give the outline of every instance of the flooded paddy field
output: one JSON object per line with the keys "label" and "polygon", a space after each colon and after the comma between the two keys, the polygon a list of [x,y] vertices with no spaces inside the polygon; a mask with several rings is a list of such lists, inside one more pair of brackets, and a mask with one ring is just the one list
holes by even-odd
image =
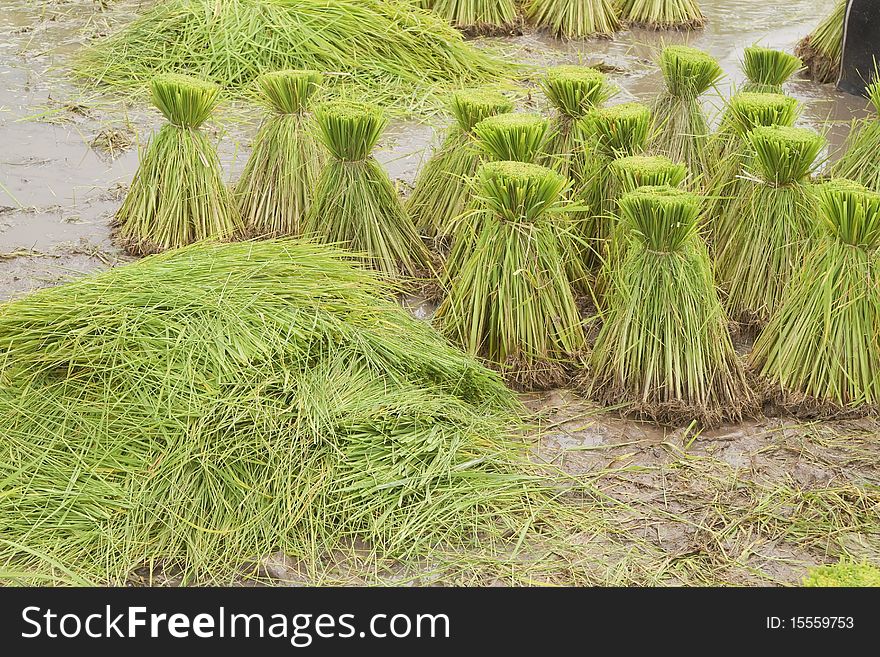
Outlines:
{"label": "flooded paddy field", "polygon": [[[529,555],[515,574],[484,566],[475,557],[473,568],[450,574],[388,574],[388,580],[480,584],[796,584],[809,566],[836,561],[842,554],[880,564],[880,424],[873,420],[806,423],[783,417],[764,418],[704,432],[635,422],[586,402],[567,390],[522,396],[541,430],[535,457],[560,467],[592,491],[584,503],[594,511],[597,520],[591,534],[572,538],[567,570],[547,566],[541,555]],[[85,43],[110,31],[139,8],[136,2],[2,0],[0,28],[0,299],[9,299],[34,289],[131,260],[111,240],[110,224],[137,166],[137,149],[161,122],[160,114],[147,105],[83,90],[67,74],[68,57]],[[795,0],[773,3],[756,0],[702,0],[707,26],[698,32],[621,32],[614,39],[562,42],[536,34],[484,41],[525,64],[546,65],[566,62],[603,63],[621,92],[613,102],[650,98],[661,81],[654,60],[662,44],[687,43],[716,56],[728,75],[708,102],[717,109],[743,78],[738,66],[744,48],[754,43],[789,51],[830,9],[834,0]],[[848,132],[850,122],[867,114],[868,102],[806,80],[794,80],[785,89],[804,104],[800,124],[827,132],[832,158]],[[382,140],[379,159],[403,191],[409,188],[443,125],[438,121],[395,121]],[[258,124],[256,114],[233,104],[222,107],[208,128],[218,142],[225,173],[234,181],[244,165]],[[297,567],[279,557],[266,567],[276,577],[297,581]],[[361,581],[354,567],[328,573],[328,580]],[[540,102],[524,87],[525,102]]]}

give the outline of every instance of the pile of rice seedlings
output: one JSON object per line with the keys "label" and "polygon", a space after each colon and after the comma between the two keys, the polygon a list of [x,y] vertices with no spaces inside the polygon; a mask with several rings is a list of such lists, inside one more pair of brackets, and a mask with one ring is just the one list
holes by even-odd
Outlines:
{"label": "pile of rice seedlings", "polygon": [[382,111],[374,105],[349,101],[336,101],[321,105],[316,109],[315,116],[320,140],[330,152],[330,159],[319,176],[312,204],[303,226],[303,233],[326,243],[339,244],[363,256],[369,265],[391,276],[417,276],[430,267],[430,255],[402,204],[395,188],[387,173],[371,154],[387,122]]}
{"label": "pile of rice seedlings", "polygon": [[210,237],[232,238],[241,233],[242,223],[232,195],[223,180],[220,164],[215,148],[200,128],[215,107],[220,91],[214,84],[183,75],[169,74],[156,77],[151,84],[153,102],[168,121],[150,141],[141,155],[139,165],[126,197],[115,217],[116,234],[132,254],[148,254],[182,246]]}
{"label": "pile of rice seedlings", "polygon": [[746,84],[742,87],[742,91],[761,93],[783,93],[783,84],[789,80],[792,75],[803,68],[803,64],[799,58],[783,51],[753,45],[745,49],[742,63],[742,67],[747,79]]}
{"label": "pile of rice seedlings", "polygon": [[860,563],[845,559],[841,559],[838,563],[831,565],[826,565],[810,568],[804,580],[802,585],[806,587],[880,587],[880,569],[866,562]]}
{"label": "pile of rice seedlings", "polygon": [[833,10],[817,27],[812,33],[802,39],[797,45],[795,52],[803,61],[811,78],[820,83],[835,82],[840,72],[842,56],[842,48],[847,4],[847,0],[838,0]]}
{"label": "pile of rice seedlings", "polygon": [[554,36],[571,39],[593,36],[611,36],[620,26],[618,13],[613,0],[528,0],[525,6],[525,14],[528,20],[538,27],[548,30]]}
{"label": "pile of rice seedlings", "polygon": [[124,584],[136,569],[149,579],[177,575],[183,583],[228,583],[259,574],[257,560],[280,550],[316,571],[332,551],[338,556],[361,545],[378,558],[414,559],[429,556],[440,546],[503,545],[503,536],[521,537],[548,499],[533,470],[529,471],[517,432],[518,403],[497,376],[451,346],[429,326],[396,304],[387,285],[331,247],[289,240],[225,244],[205,242],[42,291],[0,307],[0,433],[3,437],[0,472],[6,494],[0,497],[0,572],[19,574],[18,581],[48,582],[76,578],[104,584]]}
{"label": "pile of rice seedlings", "polygon": [[417,227],[424,233],[432,237],[441,237],[449,234],[452,221],[464,211],[469,197],[469,185],[481,161],[481,156],[474,144],[474,126],[487,117],[513,111],[513,103],[500,93],[486,90],[464,90],[453,93],[450,106],[454,121],[447,131],[440,146],[427,162],[419,175],[412,193],[407,200],[406,207]]}
{"label": "pile of rice seedlings", "polygon": [[253,235],[266,236],[298,235],[306,215],[324,159],[324,151],[315,138],[309,115],[310,100],[321,84],[322,75],[314,71],[283,71],[264,74],[258,80],[264,100],[268,103],[273,114],[265,120],[254,141],[252,152],[236,189],[237,200],[246,229]]}
{"label": "pile of rice seedlings", "polygon": [[725,420],[738,420],[753,402],[746,378],[727,331],[727,319],[716,291],[707,248],[698,234],[699,196],[668,186],[639,188],[624,195],[619,202],[621,222],[630,239],[622,264],[612,282],[607,299],[607,310],[602,313],[603,324],[590,359],[590,371],[584,382],[587,394],[607,404],[629,403],[633,413],[662,422],[697,421],[707,426]]}
{"label": "pile of rice seedlings", "polygon": [[743,179],[744,167],[753,155],[747,137],[748,133],[756,127],[767,126],[777,126],[792,127],[798,115],[800,107],[798,101],[788,96],[770,93],[741,92],[734,95],[729,101],[718,130],[711,138],[709,146],[710,164],[706,187],[707,204],[706,209],[713,246],[718,249],[739,217],[730,211],[733,200],[739,197],[739,188],[744,185]]}
{"label": "pile of rice seedlings", "polygon": [[833,167],[833,175],[857,181],[876,191],[880,191],[880,135],[880,77],[875,73],[874,81],[866,89],[866,94],[875,109],[875,116],[855,121],[842,148],[842,155]]}
{"label": "pile of rice seedlings", "polygon": [[447,278],[448,294],[438,309],[435,318],[444,333],[470,353],[479,356],[502,372],[508,380],[523,388],[539,388],[562,384],[566,378],[566,362],[575,358],[585,347],[585,338],[571,283],[566,270],[565,240],[560,238],[566,224],[557,225],[558,207],[567,181],[557,173],[540,165],[509,162],[486,162],[478,171],[477,187],[480,203],[478,211],[483,215],[475,224],[480,227],[470,251],[456,250],[450,257],[450,265],[455,275]]}
{"label": "pile of rice seedlings", "polygon": [[547,118],[535,113],[502,113],[485,118],[473,127],[476,147],[487,159],[497,161],[513,161],[527,163],[538,163],[545,158],[551,134],[551,125]]}
{"label": "pile of rice seedlings", "polygon": [[738,196],[731,205],[730,216],[736,218],[727,237],[716,253],[716,273],[720,283],[727,289],[725,304],[730,319],[746,325],[763,326],[784,301],[789,281],[802,267],[806,253],[812,246],[816,228],[814,196],[810,188],[810,176],[815,168],[817,159],[825,144],[824,138],[810,129],[777,127],[757,127],[747,135],[755,156],[748,168],[748,176],[738,190]]}
{"label": "pile of rice seedlings", "polygon": [[706,22],[697,0],[619,0],[619,11],[621,20],[629,24],[650,29],[693,29],[702,27]]}
{"label": "pile of rice seedlings", "polygon": [[434,13],[440,16],[452,25],[470,35],[500,35],[514,33],[519,22],[517,8],[515,0],[429,0],[427,4]]}
{"label": "pile of rice seedlings", "polygon": [[464,41],[463,37],[443,19],[406,0],[194,0],[167,0],[151,4],[141,15],[114,34],[91,45],[78,56],[74,69],[79,77],[127,91],[137,91],[156,74],[168,72],[194,73],[216,82],[231,94],[245,94],[259,75],[276,70],[301,69],[335,73],[326,80],[338,90],[402,113],[429,113],[444,105],[449,90],[496,81],[513,73],[514,67]]}
{"label": "pile of rice seedlings", "polygon": [[594,68],[572,65],[558,65],[547,69],[546,74],[541,82],[541,88],[554,109],[551,127],[551,138],[547,146],[548,156],[547,163],[568,178],[578,178],[583,169],[583,150],[577,124],[593,109],[601,105],[615,93],[615,89],[607,81],[606,75]]}
{"label": "pile of rice seedlings", "polygon": [[758,338],[750,358],[750,366],[772,388],[781,404],[796,413],[808,416],[819,415],[875,413],[880,399],[880,268],[880,195],[852,181],[833,179],[816,186],[821,237],[792,281],[781,307]]}
{"label": "pile of rice seedlings", "polygon": [[709,130],[708,122],[699,97],[716,84],[723,75],[723,70],[715,59],[703,52],[692,47],[677,45],[664,48],[660,57],[660,65],[665,81],[665,88],[653,103],[652,112],[657,126],[652,145],[660,153],[667,155],[676,161],[685,163],[692,172],[699,175],[707,166],[706,153]]}

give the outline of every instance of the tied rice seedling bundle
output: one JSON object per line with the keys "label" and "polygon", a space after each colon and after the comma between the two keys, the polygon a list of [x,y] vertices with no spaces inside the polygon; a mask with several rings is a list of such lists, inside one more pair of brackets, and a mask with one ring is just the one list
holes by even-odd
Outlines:
{"label": "tied rice seedling bundle", "polygon": [[236,195],[246,229],[253,235],[266,236],[298,235],[307,212],[324,159],[323,149],[316,139],[310,121],[309,107],[311,99],[321,84],[322,75],[314,71],[281,71],[262,75],[258,80],[264,100],[268,103],[273,114],[264,121],[255,139],[252,152],[236,189]]}
{"label": "tied rice seedling bundle", "polygon": [[224,244],[204,242],[37,293],[0,307],[0,436],[0,476],[8,493],[0,497],[0,571],[20,574],[16,581],[48,582],[70,580],[122,585],[137,571],[150,582],[177,577],[184,583],[229,583],[260,574],[258,560],[280,550],[320,578],[322,559],[364,546],[378,559],[436,558],[439,546],[508,545],[503,536],[520,536],[534,520],[535,507],[547,508],[549,485],[533,476],[516,435],[519,404],[497,376],[451,346],[432,328],[397,305],[388,286],[331,247],[289,240]]}
{"label": "tied rice seedling bundle", "polygon": [[110,36],[88,47],[78,57],[73,71],[82,79],[124,90],[136,90],[157,74],[168,72],[192,72],[218,83],[231,94],[245,94],[259,75],[276,70],[301,69],[335,73],[326,80],[339,93],[351,94],[399,113],[429,113],[444,105],[450,89],[495,82],[513,75],[515,67],[470,44],[442,18],[403,0],[164,0],[151,5],[142,14]]}
{"label": "tied rice seedling bundle", "polygon": [[151,140],[144,151],[129,191],[115,218],[116,233],[131,253],[141,255],[179,247],[210,237],[233,238],[242,232],[242,223],[232,195],[224,182],[216,150],[207,137],[199,128],[209,116],[217,101],[221,89],[214,84],[186,76],[170,74],[156,77],[151,84],[153,102],[168,121]]}
{"label": "tied rice seedling bundle", "polygon": [[430,5],[431,10],[452,25],[470,35],[502,35],[514,33],[519,21],[517,8],[515,0],[431,0]]}
{"label": "tied rice seedling bundle", "polygon": [[745,49],[743,59],[742,68],[747,80],[741,91],[761,93],[783,93],[782,85],[804,66],[799,58],[783,51],[753,45]]}
{"label": "tied rice seedling bundle", "polygon": [[725,305],[730,319],[746,325],[763,326],[784,301],[789,281],[802,267],[816,232],[815,201],[810,188],[810,176],[825,142],[821,135],[805,128],[776,127],[757,127],[747,135],[755,156],[737,198],[731,206],[731,218],[736,217],[728,237],[716,254],[716,275],[727,292]]}
{"label": "tied rice seedling bundle", "polygon": [[817,82],[824,83],[834,82],[839,75],[842,57],[842,48],[847,5],[847,0],[838,0],[833,10],[817,27],[812,33],[802,39],[797,45],[795,52],[803,61],[811,78]]}
{"label": "tied rice seedling bundle", "polygon": [[430,255],[403,206],[387,173],[371,154],[386,124],[382,111],[374,105],[344,101],[335,101],[318,106],[315,115],[320,140],[330,152],[330,159],[319,176],[313,201],[305,221],[303,232],[326,243],[339,244],[364,256],[371,266],[391,276],[414,276],[430,268]]}
{"label": "tied rice seedling bundle", "polygon": [[487,117],[513,111],[513,103],[500,93],[486,90],[465,90],[453,93],[450,105],[454,121],[448,130],[439,148],[428,161],[419,175],[412,193],[408,198],[406,206],[417,227],[431,237],[441,237],[449,234],[452,221],[464,211],[469,197],[469,185],[481,161],[481,156],[474,144],[474,126]]}
{"label": "tied rice seedling bundle", "polygon": [[[687,167],[664,156],[635,155],[618,158],[611,163],[612,182],[610,200],[615,205],[622,196],[641,187],[652,186],[660,186],[681,187],[689,174]],[[597,297],[602,297],[620,268],[630,237],[616,212],[611,219],[611,230],[605,256],[596,279],[594,287]]]}
{"label": "tied rice seedling bundle", "polygon": [[626,23],[637,26],[655,30],[666,29],[693,29],[702,27],[706,22],[697,0],[620,0],[618,5],[621,19]]}
{"label": "tied rice seedling bundle", "polygon": [[436,312],[436,320],[444,333],[470,353],[480,356],[517,385],[526,388],[546,387],[564,383],[566,363],[578,356],[585,346],[585,338],[571,283],[566,270],[565,240],[560,238],[566,224],[557,225],[558,207],[567,181],[560,175],[544,167],[516,162],[489,162],[480,167],[477,179],[481,219],[475,223],[480,227],[469,252],[457,250],[450,257],[451,269],[455,274],[446,278],[448,294]]}
{"label": "tied rice seedling bundle", "polygon": [[876,111],[874,116],[856,121],[852,126],[849,134],[842,148],[843,153],[832,169],[835,176],[847,178],[861,183],[873,190],[880,191],[880,76],[875,72],[874,81],[866,88],[866,94]]}
{"label": "tied rice seedling bundle", "polygon": [[528,20],[539,28],[545,28],[554,36],[569,39],[582,38],[595,35],[609,37],[620,28],[618,13],[613,0],[529,0],[525,6],[525,14]]}
{"label": "tied rice seedling bundle", "polygon": [[578,122],[582,119],[594,108],[600,106],[614,94],[615,90],[603,73],[591,67],[571,65],[560,65],[549,68],[541,84],[542,90],[554,108],[551,129],[551,137],[547,147],[548,154],[546,164],[553,167],[569,179],[576,179],[583,173],[583,153],[578,132]]}
{"label": "tied rice seedling bundle", "polygon": [[852,181],[833,179],[815,186],[821,236],[792,281],[783,303],[758,338],[750,358],[750,366],[771,388],[782,405],[798,414],[807,416],[875,413],[880,399],[880,261],[880,195]]}
{"label": "tied rice seedling bundle", "polygon": [[690,171],[698,175],[706,170],[707,162],[706,150],[709,133],[708,121],[700,102],[700,97],[718,82],[723,75],[723,70],[715,59],[700,50],[685,46],[667,46],[661,53],[660,66],[665,82],[665,88],[654,101],[652,112],[656,125],[653,145],[657,151],[687,165]]}
{"label": "tied rice seedling bundle", "polygon": [[638,188],[620,198],[620,218],[630,239],[622,264],[611,283],[601,329],[590,360],[590,372],[585,381],[586,393],[606,403],[629,402],[635,414],[663,422],[698,421],[708,426],[724,420],[738,420],[753,402],[742,367],[727,331],[727,319],[716,291],[707,248],[698,234],[699,196],[668,186]]}
{"label": "tied rice seedling bundle", "polygon": [[799,102],[793,98],[781,94],[741,92],[734,95],[729,101],[718,130],[710,139],[709,148],[710,162],[706,190],[707,205],[705,213],[708,218],[712,245],[718,250],[738,218],[730,210],[733,201],[740,196],[740,189],[744,184],[742,178],[744,167],[751,156],[751,149],[747,137],[748,133],[756,127],[782,126],[792,127],[799,113]]}

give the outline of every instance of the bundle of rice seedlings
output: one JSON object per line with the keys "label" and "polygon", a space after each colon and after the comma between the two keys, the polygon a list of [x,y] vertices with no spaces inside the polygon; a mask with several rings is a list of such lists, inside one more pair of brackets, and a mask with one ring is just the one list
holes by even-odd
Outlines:
{"label": "bundle of rice seedlings", "polygon": [[783,93],[782,85],[795,73],[803,68],[803,64],[799,58],[783,51],[753,45],[745,49],[742,65],[747,81],[741,90],[746,92],[767,93]]}
{"label": "bundle of rice seedlings", "polygon": [[515,0],[431,0],[430,9],[455,27],[470,35],[501,35],[515,32],[518,21],[518,14]]}
{"label": "bundle of rice seedlings", "polygon": [[706,22],[697,0],[619,0],[619,11],[621,20],[629,24],[650,29],[693,29],[702,27]]}
{"label": "bundle of rice seedlings", "polygon": [[595,35],[602,36],[610,36],[619,29],[620,23],[617,10],[612,0],[529,0],[525,6],[525,14],[528,20],[538,27],[546,29],[554,36],[569,39],[582,38]]}
{"label": "bundle of rice seedlings", "polygon": [[616,92],[608,82],[605,75],[595,68],[572,65],[560,65],[549,68],[541,83],[541,87],[545,95],[554,107],[554,113],[551,126],[551,137],[547,147],[548,154],[547,163],[568,178],[577,178],[583,171],[583,151],[578,133],[578,123],[590,110],[601,105]]}
{"label": "bundle of rice seedlings", "polygon": [[252,152],[236,189],[236,196],[246,228],[251,234],[263,236],[297,235],[300,231],[301,223],[307,213],[324,158],[323,150],[316,140],[310,124],[309,103],[322,81],[321,73],[313,71],[284,71],[264,74],[258,80],[264,98],[273,113],[262,125],[255,139]]}
{"label": "bundle of rice seedlings", "polygon": [[700,101],[700,96],[714,86],[723,75],[723,70],[715,59],[706,53],[691,47],[678,45],[664,48],[660,57],[660,66],[665,82],[665,88],[654,101],[652,112],[657,126],[652,144],[657,151],[677,161],[685,163],[691,171],[698,175],[705,171],[707,163],[706,153],[709,130],[708,121]]}
{"label": "bundle of rice seedlings", "polygon": [[74,70],[79,77],[124,90],[135,91],[157,74],[168,72],[194,72],[221,85],[232,94],[246,93],[260,74],[277,70],[300,69],[335,73],[326,80],[337,90],[400,112],[426,113],[443,106],[451,89],[493,82],[509,76],[516,69],[497,57],[464,41],[462,35],[441,18],[405,0],[184,0],[167,0],[151,4],[139,17],[123,26],[118,32],[88,47],[79,55]]}
{"label": "bundle of rice seedlings", "polygon": [[210,237],[234,237],[242,231],[242,223],[231,193],[224,182],[216,150],[204,133],[198,130],[215,107],[220,91],[217,85],[187,76],[169,74],[156,77],[151,84],[153,101],[168,121],[150,141],[141,156],[139,165],[128,193],[115,218],[117,235],[132,254],[147,254],[182,246]]}
{"label": "bundle of rice seedlings", "polygon": [[629,402],[635,414],[662,422],[697,421],[709,425],[725,420],[738,420],[753,402],[744,373],[727,331],[727,320],[716,291],[706,246],[698,235],[699,198],[694,194],[667,186],[638,188],[619,200],[621,219],[631,239],[620,269],[613,280],[602,317],[604,323],[595,343],[585,384],[587,394],[607,403]]}
{"label": "bundle of rice seedlings", "polygon": [[412,193],[408,198],[406,206],[417,227],[431,237],[441,237],[449,234],[451,221],[464,211],[469,196],[469,185],[482,159],[474,144],[474,126],[486,117],[513,111],[513,103],[500,93],[484,90],[466,90],[453,93],[450,105],[454,120],[438,149],[427,162],[419,175]]}
{"label": "bundle of rice seedlings", "polygon": [[880,195],[852,181],[833,179],[815,187],[821,235],[817,244],[806,258],[798,275],[794,277],[782,304],[758,338],[750,358],[750,367],[773,388],[780,402],[794,412],[805,415],[848,413],[855,415],[876,411],[880,394],[880,263]]}
{"label": "bundle of rice seedlings", "polygon": [[511,549],[504,536],[522,537],[540,508],[547,508],[546,487],[530,471],[516,434],[519,404],[498,378],[395,303],[390,287],[331,247],[287,240],[222,244],[205,242],[51,288],[0,307],[0,475],[7,493],[0,497],[0,572],[20,574],[19,581],[51,582],[68,576],[104,584],[125,584],[136,570],[149,581],[178,576],[183,583],[230,583],[259,573],[258,560],[279,550],[317,572],[323,561],[365,547],[378,558],[435,558],[439,546]]}
{"label": "bundle of rice seedlings", "polygon": [[787,127],[758,127],[747,135],[755,156],[737,197],[731,206],[731,217],[737,217],[727,238],[716,253],[716,273],[720,282],[727,290],[725,305],[730,319],[746,325],[763,326],[784,301],[790,279],[801,269],[807,251],[811,248],[816,229],[815,202],[810,187],[810,176],[816,165],[816,160],[825,144],[825,138],[811,130]]}
{"label": "bundle of rice seedlings", "polygon": [[874,81],[866,89],[866,94],[875,109],[875,115],[855,122],[842,148],[842,155],[832,168],[834,175],[857,181],[876,191],[880,191],[880,135],[880,77],[875,73]]}
{"label": "bundle of rice seedlings", "polygon": [[880,587],[880,568],[865,562],[861,563],[843,558],[837,563],[810,568],[801,586],[808,587]]}
{"label": "bundle of rice seedlings", "polygon": [[387,173],[371,154],[386,124],[382,111],[374,105],[344,101],[337,101],[318,106],[315,115],[320,139],[332,156],[319,176],[313,201],[305,220],[302,232],[327,243],[340,244],[365,257],[368,264],[385,273],[395,276],[415,276],[430,267],[430,256],[411,219],[405,210]]}
{"label": "bundle of rice seedlings", "polygon": [[584,349],[585,338],[571,283],[566,272],[565,249],[554,215],[566,184],[565,179],[556,172],[541,166],[516,162],[488,162],[479,168],[477,184],[483,217],[477,223],[480,229],[469,252],[454,251],[449,262],[455,275],[447,278],[448,294],[438,309],[435,318],[444,333],[470,353],[480,356],[518,386],[529,388],[554,386],[565,382],[565,365]]}
{"label": "bundle of rice seedlings", "polygon": [[532,113],[503,113],[487,117],[473,126],[476,147],[487,159],[497,161],[512,161],[528,163],[538,163],[545,157],[551,132],[549,120],[541,115]]}
{"label": "bundle of rice seedlings", "polygon": [[730,212],[731,202],[739,196],[739,187],[744,184],[742,177],[745,165],[751,156],[751,149],[747,137],[748,133],[756,127],[767,126],[777,126],[792,127],[799,113],[799,104],[797,100],[785,95],[769,93],[740,92],[734,95],[729,101],[718,130],[709,141],[710,166],[705,187],[707,200],[706,209],[713,246],[718,248],[738,218]]}
{"label": "bundle of rice seedlings", "polygon": [[840,72],[844,27],[847,5],[847,0],[838,0],[833,10],[817,27],[812,33],[805,37],[797,44],[795,52],[803,61],[811,78],[817,82],[824,83],[835,82]]}

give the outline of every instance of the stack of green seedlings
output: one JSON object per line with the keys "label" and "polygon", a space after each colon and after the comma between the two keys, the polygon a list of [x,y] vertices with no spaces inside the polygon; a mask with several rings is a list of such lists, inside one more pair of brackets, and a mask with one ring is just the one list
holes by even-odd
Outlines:
{"label": "stack of green seedlings", "polygon": [[317,142],[311,122],[310,101],[322,82],[321,74],[314,71],[281,71],[261,75],[258,81],[263,100],[268,104],[272,113],[263,123],[255,139],[251,155],[236,188],[236,197],[246,229],[251,235],[264,236],[299,235],[325,158],[324,148]]}
{"label": "stack of green seedlings", "polygon": [[608,82],[606,76],[595,68],[573,65],[558,65],[548,69],[541,83],[541,89],[553,107],[550,141],[547,145],[548,156],[545,163],[558,171],[567,178],[577,181],[584,169],[582,141],[579,131],[579,122],[593,109],[600,106],[616,93],[616,89]]}
{"label": "stack of green seedlings", "polygon": [[772,389],[777,400],[789,410],[806,417],[842,414],[859,415],[876,413],[880,397],[880,278],[880,195],[852,181],[833,179],[815,186],[821,235],[792,282],[782,304],[758,338],[750,357],[750,366]]}
{"label": "stack of green seedlings", "polygon": [[709,146],[710,161],[709,174],[706,184],[706,215],[709,219],[709,232],[713,248],[720,249],[738,218],[731,209],[734,200],[740,196],[741,189],[745,184],[743,178],[744,168],[752,156],[747,134],[756,127],[773,126],[792,127],[799,113],[799,102],[783,94],[741,92],[734,95],[729,101],[717,132],[712,136]]}
{"label": "stack of green seedlings", "polygon": [[436,320],[444,333],[470,353],[479,356],[503,373],[508,380],[524,389],[544,388],[565,383],[567,364],[585,349],[585,337],[571,282],[566,271],[565,241],[559,237],[566,225],[555,225],[566,180],[549,168],[517,162],[501,161],[482,164],[477,176],[478,212],[483,215],[476,224],[480,227],[470,252],[458,251],[449,258],[455,276],[446,280],[448,294],[436,312]]}
{"label": "stack of green seedlings", "polygon": [[880,587],[880,568],[865,562],[859,563],[843,557],[838,563],[810,568],[801,586],[808,587]]}
{"label": "stack of green seedlings", "polygon": [[427,324],[414,318],[393,300],[393,290],[334,248],[292,239],[228,244],[204,242],[38,292],[0,307],[0,476],[8,493],[0,496],[0,578],[14,582],[126,584],[136,572],[150,584],[168,578],[185,583],[231,583],[260,574],[259,560],[279,550],[305,566],[311,578],[365,546],[375,560],[394,559],[416,566],[421,558],[437,559],[444,544],[457,552],[474,545],[501,554],[535,522],[535,508],[548,509],[550,482],[528,464],[517,427],[518,403],[499,377],[451,346]]}
{"label": "stack of green seedlings", "polygon": [[621,25],[613,0],[528,0],[524,9],[527,19],[537,27],[546,29],[554,36],[570,39],[598,36],[610,37]]}
{"label": "stack of green seedlings", "polygon": [[730,218],[736,217],[729,234],[716,253],[716,275],[727,292],[725,304],[729,318],[745,326],[762,327],[786,298],[789,281],[802,267],[806,253],[812,248],[816,231],[815,202],[809,178],[817,165],[817,159],[825,144],[825,139],[814,131],[800,128],[774,126],[756,128],[747,135],[754,155],[736,198],[730,207]]}
{"label": "stack of green seedlings", "polygon": [[804,66],[799,58],[786,52],[753,45],[745,49],[742,64],[742,68],[747,80],[741,90],[746,92],[765,93],[783,93],[783,85],[798,71]]}
{"label": "stack of green seedlings", "polygon": [[[650,186],[660,186],[681,187],[689,176],[687,167],[664,156],[633,155],[619,158],[611,163],[612,181],[610,200],[615,206],[622,196],[641,187]],[[625,224],[619,219],[619,213],[615,213],[611,220],[611,229],[605,254],[595,281],[594,288],[597,298],[601,299],[609,288],[611,282],[617,275],[631,237],[625,229]]]}
{"label": "stack of green seedlings", "polygon": [[469,35],[501,35],[514,33],[520,21],[515,0],[428,0],[427,4],[431,11],[440,16],[452,25]]}
{"label": "stack of green seedlings", "polygon": [[417,7],[408,0],[200,0],[168,0],[150,4],[144,13],[114,34],[91,45],[79,57],[74,70],[80,77],[126,90],[136,90],[158,73],[195,71],[233,94],[247,94],[258,76],[270,71],[294,69],[334,72],[326,81],[339,93],[347,92],[400,113],[429,113],[444,105],[451,89],[496,82],[513,74],[515,67],[470,44],[442,18]]}
{"label": "stack of green seedlings", "polygon": [[638,416],[664,422],[696,421],[707,426],[726,420],[737,420],[755,404],[744,373],[727,331],[727,320],[715,287],[708,250],[698,234],[699,196],[670,186],[648,186],[626,193],[620,200],[620,219],[630,240],[621,265],[608,293],[607,310],[602,313],[603,325],[594,346],[585,383],[586,394],[608,404],[629,403],[628,409]]}
{"label": "stack of green seedlings", "polygon": [[613,195],[614,182],[610,166],[613,161],[619,158],[643,153],[649,140],[651,129],[651,113],[648,107],[639,103],[625,103],[620,105],[592,110],[580,123],[586,160],[583,176],[573,196],[575,203],[587,209],[575,213],[576,228],[581,238],[590,244],[588,250],[581,255],[588,261],[598,263],[605,257],[606,243],[610,236],[612,219],[617,208]]}
{"label": "stack of green seedlings", "polygon": [[474,143],[474,126],[487,117],[512,112],[513,102],[498,92],[487,90],[463,90],[453,93],[450,106],[454,120],[445,135],[441,144],[421,170],[412,193],[407,200],[406,207],[416,225],[423,233],[435,238],[448,236],[454,219],[464,211],[469,195],[469,185],[476,172],[482,158]]}
{"label": "stack of green seedlings", "polygon": [[208,138],[199,128],[206,121],[217,102],[220,89],[214,84],[183,75],[169,74],[156,77],[151,84],[153,102],[168,121],[150,141],[141,156],[139,165],[128,193],[115,218],[117,235],[131,253],[141,255],[179,247],[210,237],[233,238],[240,235],[243,228],[240,216],[231,193],[224,182],[216,150]]}
{"label": "stack of green seedlings", "polygon": [[677,29],[681,30],[700,28],[705,24],[705,19],[697,0],[620,0],[618,5],[621,20],[628,24],[649,29]]}
{"label": "stack of green seedlings", "polygon": [[841,63],[844,28],[847,6],[847,0],[838,0],[832,12],[822,21],[812,33],[802,39],[797,45],[795,52],[803,61],[811,78],[817,82],[824,83],[834,82],[839,75]]}
{"label": "stack of green seedlings", "polygon": [[657,125],[652,143],[654,149],[676,161],[684,163],[695,174],[701,174],[707,168],[707,144],[710,132],[707,117],[701,105],[700,97],[718,82],[723,75],[723,70],[715,59],[700,50],[685,46],[668,46],[661,52],[660,65],[665,81],[665,88],[654,101],[652,112]]}
{"label": "stack of green seedlings", "polygon": [[373,156],[372,152],[387,123],[383,112],[374,105],[349,101],[334,101],[319,106],[314,113],[320,140],[330,152],[330,159],[319,176],[313,200],[303,227],[303,233],[330,244],[340,244],[364,257],[369,265],[391,276],[418,276],[430,269],[430,256],[387,173]]}
{"label": "stack of green seedlings", "polygon": [[833,175],[857,181],[876,191],[880,191],[880,131],[880,75],[875,71],[874,81],[866,89],[866,94],[874,108],[874,116],[859,120],[854,123],[842,148],[842,155],[833,167]]}

